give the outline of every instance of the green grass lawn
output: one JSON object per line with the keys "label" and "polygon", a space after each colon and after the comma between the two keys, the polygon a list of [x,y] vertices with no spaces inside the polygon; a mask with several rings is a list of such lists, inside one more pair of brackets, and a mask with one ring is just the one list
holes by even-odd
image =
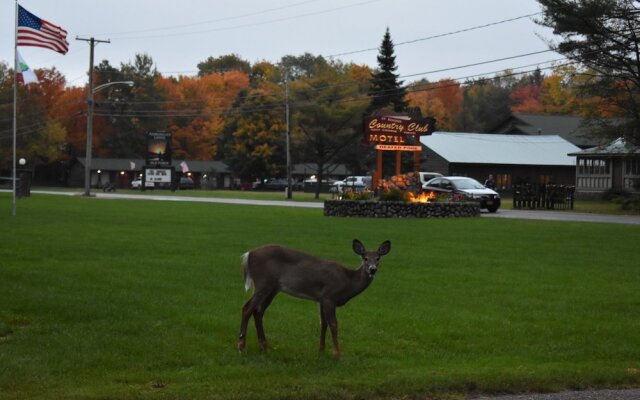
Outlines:
{"label": "green grass lawn", "polygon": [[[19,200],[17,216],[11,217],[11,194],[0,193],[0,312],[0,399],[288,399],[437,398],[462,398],[469,393],[548,391],[594,387],[640,387],[640,285],[639,226],[566,222],[526,221],[489,218],[439,219],[349,219],[324,217],[321,210],[309,209],[172,202],[114,200],[38,195]],[[247,352],[241,356],[236,350],[241,307],[249,296],[244,290],[239,256],[250,248],[275,241],[355,266],[358,260],[351,250],[352,238],[359,238],[370,248],[389,238],[393,244],[370,288],[338,311],[343,360],[318,354],[319,321],[317,304],[280,294],[265,315],[265,326],[271,349],[266,355],[260,352],[252,323],[249,329]]]}

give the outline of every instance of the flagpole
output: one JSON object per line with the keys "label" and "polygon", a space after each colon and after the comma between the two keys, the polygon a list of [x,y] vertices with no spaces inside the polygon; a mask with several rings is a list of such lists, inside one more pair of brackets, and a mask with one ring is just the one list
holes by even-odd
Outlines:
{"label": "flagpole", "polygon": [[17,56],[17,37],[18,15],[18,2],[15,0],[15,14],[14,37],[14,65],[13,88],[13,148],[12,171],[12,215],[16,216],[16,181],[17,177],[16,170],[16,159],[17,137],[17,71],[18,67]]}

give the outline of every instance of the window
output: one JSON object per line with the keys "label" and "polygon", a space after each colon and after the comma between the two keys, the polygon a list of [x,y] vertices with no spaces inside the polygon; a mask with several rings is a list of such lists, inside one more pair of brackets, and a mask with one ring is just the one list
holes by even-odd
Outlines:
{"label": "window", "polygon": [[498,174],[494,177],[496,178],[496,188],[498,188],[502,190],[511,188],[511,175],[509,174]]}
{"label": "window", "polygon": [[586,159],[582,158],[578,160],[578,175],[610,175],[610,160],[606,159],[600,159],[590,158]]}

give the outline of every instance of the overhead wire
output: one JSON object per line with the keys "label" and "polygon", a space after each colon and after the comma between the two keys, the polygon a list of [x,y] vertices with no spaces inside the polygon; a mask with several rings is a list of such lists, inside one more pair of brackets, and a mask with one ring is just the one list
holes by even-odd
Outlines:
{"label": "overhead wire", "polygon": [[312,12],[264,21],[244,24],[227,27],[222,27],[189,32],[161,34],[150,36],[145,36],[115,37],[114,40],[131,40],[138,39],[161,38],[187,36],[197,35],[207,33],[224,31],[240,29],[271,24],[278,22],[282,22],[300,18],[324,14],[372,3],[382,1],[380,0],[367,0],[356,3],[319,11]]}

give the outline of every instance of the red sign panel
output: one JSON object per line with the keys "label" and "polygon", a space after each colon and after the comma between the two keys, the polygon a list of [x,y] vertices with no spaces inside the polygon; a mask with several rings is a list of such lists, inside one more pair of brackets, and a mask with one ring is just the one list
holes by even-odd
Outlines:
{"label": "red sign panel", "polygon": [[432,134],[435,128],[435,119],[431,118],[412,119],[410,116],[373,116],[364,118],[364,130],[365,136],[363,142],[367,144],[373,143],[383,145],[401,145],[408,144],[406,136],[409,135],[413,136],[415,141],[419,136]]}

